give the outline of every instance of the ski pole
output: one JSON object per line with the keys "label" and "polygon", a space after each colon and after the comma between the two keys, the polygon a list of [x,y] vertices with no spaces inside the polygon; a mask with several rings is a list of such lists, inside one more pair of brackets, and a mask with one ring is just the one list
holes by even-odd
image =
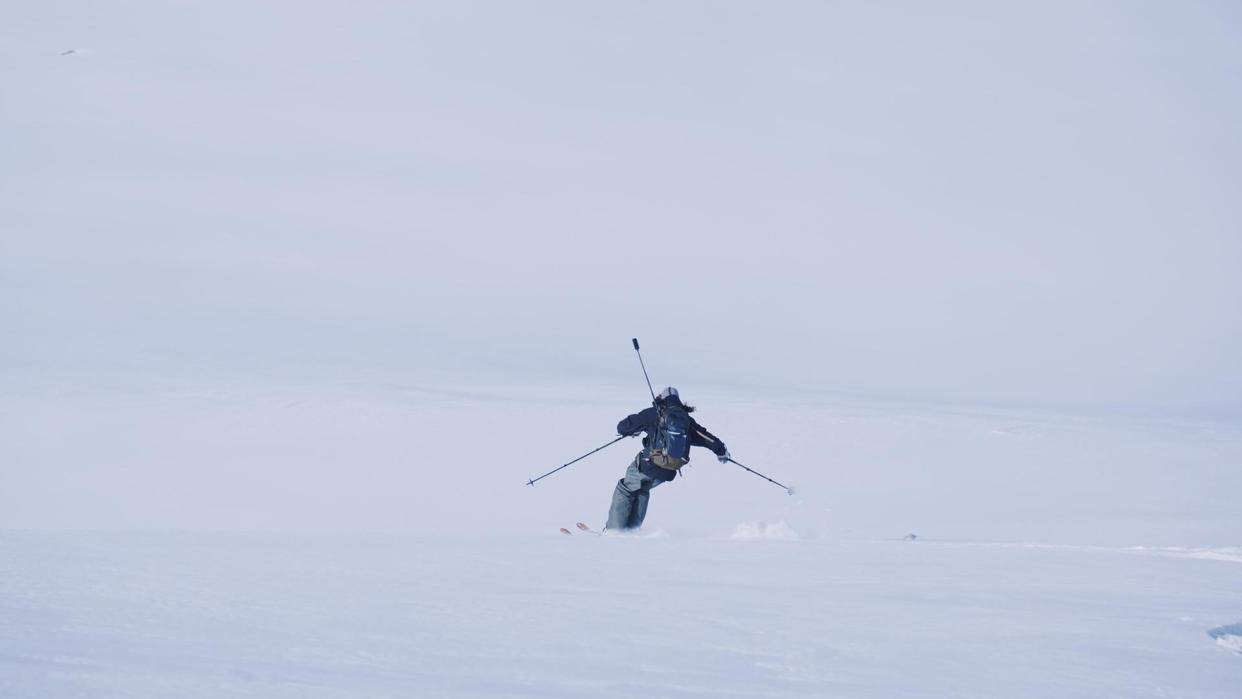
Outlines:
{"label": "ski pole", "polygon": [[742,464],[736,461],[730,457],[726,460],[756,475],[785,489],[789,495],[793,495],[793,489],[782,484],[769,477]]}
{"label": "ski pole", "polygon": [[638,355],[639,360],[653,401],[653,405],[656,401],[656,398],[643,362],[639,344],[637,338],[632,338],[633,347]]}
{"label": "ski pole", "polygon": [[633,435],[621,435],[615,439],[577,458],[555,469],[536,478],[528,480],[527,485],[533,486],[536,482],[561,470],[625,438]]}

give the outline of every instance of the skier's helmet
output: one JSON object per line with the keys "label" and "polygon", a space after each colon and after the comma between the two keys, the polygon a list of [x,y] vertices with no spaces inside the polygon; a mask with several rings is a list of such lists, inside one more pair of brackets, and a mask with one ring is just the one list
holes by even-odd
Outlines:
{"label": "skier's helmet", "polygon": [[677,398],[680,402],[679,391],[674,387],[669,386],[663,389],[658,396],[657,400],[662,401],[666,401],[670,398]]}

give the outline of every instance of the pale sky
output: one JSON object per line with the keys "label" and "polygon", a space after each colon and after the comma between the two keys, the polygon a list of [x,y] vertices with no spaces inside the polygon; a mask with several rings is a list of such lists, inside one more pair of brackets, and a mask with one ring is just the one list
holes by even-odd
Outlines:
{"label": "pale sky", "polygon": [[640,381],[627,340],[640,335],[660,383],[853,391],[903,398],[1186,414],[1242,415],[1242,280],[1242,6],[1231,2],[996,3],[433,3],[51,2],[8,7],[0,27],[0,308],[2,375],[21,381],[150,372],[201,378],[391,372],[435,383]]}

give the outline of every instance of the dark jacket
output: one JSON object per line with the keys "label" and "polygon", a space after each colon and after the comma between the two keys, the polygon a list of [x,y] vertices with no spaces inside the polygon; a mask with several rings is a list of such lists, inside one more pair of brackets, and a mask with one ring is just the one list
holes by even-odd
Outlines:
{"label": "dark jacket", "polygon": [[[658,467],[647,458],[646,450],[650,445],[651,436],[658,428],[658,413],[656,407],[649,407],[635,414],[630,415],[618,423],[617,432],[621,435],[634,435],[644,431],[643,444],[644,452],[639,455],[639,469],[643,474],[660,481],[666,481],[674,479],[677,472]],[[718,456],[727,453],[727,448],[723,442],[690,417],[690,446],[706,447]]]}

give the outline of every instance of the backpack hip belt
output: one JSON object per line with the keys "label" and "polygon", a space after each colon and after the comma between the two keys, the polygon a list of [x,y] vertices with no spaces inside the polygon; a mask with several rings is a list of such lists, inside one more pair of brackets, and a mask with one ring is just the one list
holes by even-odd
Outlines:
{"label": "backpack hip belt", "polygon": [[688,463],[688,461],[670,456],[663,451],[649,450],[646,456],[648,461],[662,469],[675,472],[679,472],[680,468]]}

